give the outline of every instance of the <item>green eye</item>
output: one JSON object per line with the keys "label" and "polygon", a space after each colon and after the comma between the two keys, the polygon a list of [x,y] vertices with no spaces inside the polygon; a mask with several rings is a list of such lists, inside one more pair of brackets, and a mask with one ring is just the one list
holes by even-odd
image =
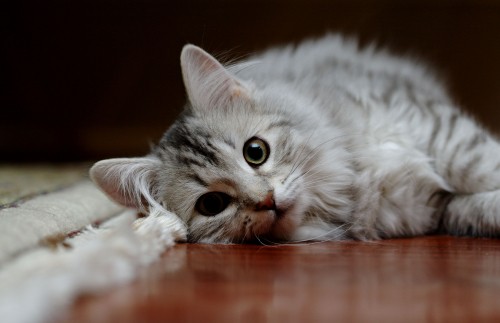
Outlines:
{"label": "green eye", "polygon": [[252,137],[252,138],[248,140],[245,144],[243,148],[243,155],[245,159],[250,166],[255,167],[262,165],[267,159],[269,155],[269,147],[267,143],[261,139],[256,137]]}
{"label": "green eye", "polygon": [[197,211],[201,214],[205,216],[214,216],[218,214],[224,210],[229,205],[231,201],[231,197],[225,193],[219,192],[210,192],[203,195],[198,199],[195,207]]}

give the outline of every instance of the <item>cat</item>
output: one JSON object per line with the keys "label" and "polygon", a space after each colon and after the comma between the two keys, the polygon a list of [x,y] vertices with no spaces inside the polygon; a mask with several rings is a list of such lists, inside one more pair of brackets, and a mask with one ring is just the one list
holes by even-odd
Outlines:
{"label": "cat", "polygon": [[286,242],[319,241],[348,239],[369,240],[439,233],[480,236],[497,236],[500,232],[500,143],[456,106],[439,78],[426,65],[411,59],[399,57],[373,46],[360,47],[356,40],[336,34],[329,34],[320,38],[306,40],[299,44],[273,48],[244,60],[225,66],[199,47],[188,44],[181,51],[181,68],[188,99],[184,111],[147,156],[136,158],[117,158],[98,162],[90,169],[90,176],[101,189],[117,202],[146,212],[153,205],[175,213],[188,227],[188,241],[205,243]]}

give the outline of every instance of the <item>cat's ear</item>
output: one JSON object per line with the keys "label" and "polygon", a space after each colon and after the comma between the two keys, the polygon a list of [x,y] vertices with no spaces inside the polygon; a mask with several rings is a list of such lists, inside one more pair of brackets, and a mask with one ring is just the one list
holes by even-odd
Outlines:
{"label": "cat's ear", "polygon": [[227,105],[236,99],[249,99],[249,90],[238,79],[233,76],[214,58],[199,47],[192,45],[185,45],[181,54],[181,65],[183,77],[188,96],[191,103],[195,109],[207,109],[216,108]]}
{"label": "cat's ear", "polygon": [[121,158],[109,159],[100,161],[93,165],[89,172],[91,178],[107,195],[120,204],[128,207],[132,207],[143,211],[145,207],[145,202],[153,201],[152,193],[155,175],[161,164],[160,160],[154,157],[143,157],[141,158]]}

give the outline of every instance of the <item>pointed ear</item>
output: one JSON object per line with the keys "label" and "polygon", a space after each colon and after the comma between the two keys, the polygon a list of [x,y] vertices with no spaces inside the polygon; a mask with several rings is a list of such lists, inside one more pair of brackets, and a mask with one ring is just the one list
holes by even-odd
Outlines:
{"label": "pointed ear", "polygon": [[154,187],[154,179],[161,164],[160,160],[154,157],[145,157],[141,158],[121,158],[102,160],[93,165],[89,172],[91,178],[107,195],[120,204],[128,207],[132,207],[144,211],[145,209],[145,202],[154,203],[153,193]]}
{"label": "pointed ear", "polygon": [[185,45],[181,54],[181,65],[184,82],[189,99],[195,109],[210,109],[225,106],[233,100],[237,98],[249,98],[249,90],[238,79],[233,76],[214,58],[199,47],[192,45]]}

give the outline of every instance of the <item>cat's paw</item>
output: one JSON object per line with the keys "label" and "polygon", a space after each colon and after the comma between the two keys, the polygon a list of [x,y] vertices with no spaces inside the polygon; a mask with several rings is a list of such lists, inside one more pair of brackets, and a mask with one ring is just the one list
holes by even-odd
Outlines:
{"label": "cat's paw", "polygon": [[134,231],[138,234],[154,234],[162,241],[168,244],[175,242],[183,242],[187,240],[187,229],[185,225],[179,217],[173,213],[158,207],[152,207],[149,216],[148,216],[135,220],[133,224]]}

